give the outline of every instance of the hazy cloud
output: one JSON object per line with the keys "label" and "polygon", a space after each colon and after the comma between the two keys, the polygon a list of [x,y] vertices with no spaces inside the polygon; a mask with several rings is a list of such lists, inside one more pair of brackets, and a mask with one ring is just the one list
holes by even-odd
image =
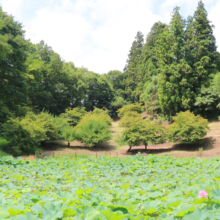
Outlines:
{"label": "hazy cloud", "polygon": [[[158,21],[169,23],[172,11],[175,6],[180,6],[184,17],[193,14],[199,1],[195,0],[158,0],[154,1],[150,0],[79,0],[44,0],[42,5],[40,0],[37,9],[33,9],[31,20],[24,16],[27,12],[24,6],[27,1],[30,5],[33,0],[0,0],[0,5],[2,5],[4,11],[14,15],[16,19],[23,23],[26,33],[26,37],[31,39],[32,43],[37,43],[42,39],[55,50],[66,61],[73,61],[77,67],[83,66],[94,72],[103,73],[114,69],[123,70],[127,57],[128,53],[137,31],[141,31],[146,36],[153,24]],[[209,18],[216,25],[215,34],[218,42],[220,42],[220,26],[218,20],[218,13],[220,9],[220,3],[216,0],[204,0],[205,4],[208,5]]]}

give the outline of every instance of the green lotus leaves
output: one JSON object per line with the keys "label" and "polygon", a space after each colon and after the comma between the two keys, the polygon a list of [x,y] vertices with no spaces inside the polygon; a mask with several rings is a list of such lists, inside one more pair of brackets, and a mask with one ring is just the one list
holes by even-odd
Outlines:
{"label": "green lotus leaves", "polygon": [[[0,219],[19,220],[38,220],[42,219],[55,220],[137,220],[165,219],[167,220],[208,219],[220,219],[220,159],[216,158],[212,159],[186,158],[160,157],[153,155],[144,156],[136,155],[123,158],[114,157],[86,158],[77,158],[72,160],[66,159],[58,159],[48,158],[45,160],[38,159],[34,161],[28,161],[9,157],[0,159]],[[208,193],[208,198],[198,197],[200,191]]]}

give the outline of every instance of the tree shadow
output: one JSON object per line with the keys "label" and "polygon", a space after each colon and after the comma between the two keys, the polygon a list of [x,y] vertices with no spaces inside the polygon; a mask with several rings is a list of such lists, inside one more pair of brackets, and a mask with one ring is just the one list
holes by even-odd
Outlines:
{"label": "tree shadow", "polygon": [[89,147],[82,143],[78,141],[74,141],[70,143],[70,146],[68,146],[68,142],[64,140],[61,140],[57,141],[48,141],[42,144],[41,147],[46,151],[52,151],[61,150],[67,148],[74,150],[81,150],[98,151],[112,151],[117,149],[116,146],[112,145],[110,142],[100,143],[99,143],[92,147]]}
{"label": "tree shadow", "polygon": [[139,153],[144,154],[153,154],[166,153],[176,151],[195,152],[199,150],[199,148],[203,148],[203,151],[205,151],[213,149],[216,141],[216,139],[212,137],[207,137],[203,139],[202,139],[200,143],[190,144],[176,144],[169,148],[163,149],[156,146],[155,147],[154,149],[148,149],[146,151],[143,147],[141,148],[130,149],[132,150],[130,152],[129,149],[125,152],[125,155],[134,155]]}

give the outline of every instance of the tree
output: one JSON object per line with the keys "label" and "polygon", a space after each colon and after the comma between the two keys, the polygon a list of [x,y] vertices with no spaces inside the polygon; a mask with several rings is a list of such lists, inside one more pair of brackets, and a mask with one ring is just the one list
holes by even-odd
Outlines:
{"label": "tree", "polygon": [[37,115],[32,112],[28,112],[25,117],[18,118],[12,118],[2,125],[2,130],[1,134],[4,138],[10,142],[10,146],[13,154],[13,147],[17,147],[19,149],[15,152],[19,154],[23,152],[28,153],[34,153],[38,148],[43,141],[50,140],[57,140],[61,137],[60,132],[61,129],[60,124],[57,124],[53,116],[45,112],[41,112],[41,113]]}
{"label": "tree", "polygon": [[153,121],[154,122],[148,122],[144,121],[144,123],[142,127],[140,129],[141,136],[140,138],[145,147],[146,150],[149,143],[156,145],[154,144],[159,144],[164,143],[164,142],[166,139],[166,128],[158,123]]}
{"label": "tree", "polygon": [[65,118],[71,126],[76,126],[85,114],[86,114],[85,107],[79,108],[81,107],[77,107],[72,109],[70,108],[66,109],[65,112],[60,115],[60,117]]}
{"label": "tree", "polygon": [[138,68],[138,74],[142,80],[138,83],[137,90],[141,93],[140,100],[144,102],[147,110],[153,106],[154,106],[155,110],[159,110],[158,99],[158,94],[157,96],[159,85],[158,79],[159,77],[159,73],[157,69],[158,67],[158,61],[157,52],[156,47],[157,49],[157,44],[161,34],[164,32],[165,28],[167,25],[160,22],[156,22],[152,27],[150,33],[147,35],[146,42],[143,47]]}
{"label": "tree", "polygon": [[119,126],[124,127],[128,127],[132,126],[132,124],[143,120],[143,119],[140,114],[135,111],[129,111],[125,112],[125,113],[121,119],[119,123]]}
{"label": "tree", "polygon": [[218,116],[219,110],[216,108],[220,100],[219,93],[214,90],[213,89],[212,87],[206,88],[202,87],[201,91],[196,98],[195,102],[194,113],[203,115],[206,118],[213,118],[217,116]]}
{"label": "tree", "polygon": [[[111,126],[113,120],[112,119],[109,115],[110,111],[107,109],[106,108],[100,109],[96,107],[94,107],[94,109],[92,113],[90,114],[95,114],[96,115],[101,119],[106,122],[108,126]],[[91,113],[87,113],[89,114]]]}
{"label": "tree", "polygon": [[99,114],[89,114],[85,115],[78,125],[75,127],[75,131],[76,139],[83,142],[84,143],[88,146],[91,147],[98,143],[103,142],[105,142],[111,139],[111,134],[110,127],[106,121],[101,118],[100,118]]}
{"label": "tree", "polygon": [[111,109],[111,103],[114,98],[114,91],[111,84],[108,81],[105,77],[101,75],[101,76],[96,73],[91,72],[87,72],[85,76],[86,88],[86,93],[84,98],[83,103],[86,108],[87,111],[91,111],[95,108],[93,107],[101,108],[106,107],[107,109]]}
{"label": "tree", "polygon": [[173,117],[174,123],[170,125],[169,126],[168,130],[169,138],[170,140],[176,143],[182,143],[186,144],[191,143],[196,143],[200,141],[207,133],[209,129],[208,122],[208,120],[204,119],[199,115],[196,116],[188,110],[189,111],[177,113],[177,116]]}
{"label": "tree", "polygon": [[118,113],[118,117],[122,118],[125,114],[126,112],[130,111],[140,113],[142,112],[142,104],[140,103],[136,103],[132,104],[126,105],[121,108],[117,111]]}
{"label": "tree", "polygon": [[140,61],[140,58],[142,51],[144,43],[143,35],[141,32],[137,32],[137,34],[134,41],[133,41],[128,57],[127,62],[124,69],[125,73],[125,87],[127,98],[128,101],[135,102],[139,101],[139,95],[140,95],[136,90],[136,88],[141,79],[140,78],[138,75],[138,65]]}
{"label": "tree", "polygon": [[132,147],[136,146],[140,146],[141,144],[145,145],[145,149],[147,149],[147,145],[150,143],[155,144],[163,143],[165,139],[165,128],[157,123],[155,122],[148,122],[143,120],[135,123],[131,126],[126,129],[123,133],[123,136],[125,140],[129,146],[130,147],[129,150],[130,151]]}
{"label": "tree", "polygon": [[161,35],[161,37],[158,41],[158,45],[157,49],[159,58],[158,59],[158,63],[159,67],[158,70],[160,73],[158,95],[162,112],[166,114],[174,115],[182,109],[185,104],[186,106],[186,100],[190,97],[186,97],[185,98],[186,94],[190,94],[188,90],[191,86],[186,76],[191,72],[190,66],[186,62],[184,58],[184,34],[185,22],[179,13],[179,7],[174,8],[174,9],[170,25]]}
{"label": "tree", "polygon": [[118,97],[126,98],[125,97],[125,87],[124,82],[125,78],[125,74],[117,70],[114,70],[110,71],[106,74],[102,75],[105,76],[108,81],[112,86],[112,87],[115,91],[115,95]]}
{"label": "tree", "polygon": [[[27,92],[25,83],[26,71],[25,63],[27,55],[26,50],[27,42],[24,38],[24,32],[22,28],[22,25],[14,20],[13,17],[2,11],[2,9],[0,6],[0,100],[12,113],[16,113],[17,105],[27,105]],[[0,108],[0,115],[5,113],[2,113]],[[3,117],[0,121],[4,121]]]}
{"label": "tree", "polygon": [[111,103],[111,104],[113,115],[117,114],[117,112],[116,114],[117,110],[121,108],[125,105],[131,104],[129,103],[131,102],[127,102],[123,97],[116,96]]}
{"label": "tree", "polygon": [[186,44],[185,45],[185,58],[187,62],[190,66],[192,70],[191,74],[189,76],[191,83],[191,87],[189,87],[191,94],[193,94],[191,100],[193,100],[189,103],[190,107],[189,109],[194,110],[193,104],[195,103],[195,100],[198,95],[203,87],[208,88],[210,85],[212,77],[219,71],[219,53],[215,50],[217,49],[216,42],[215,38],[213,34],[213,29],[214,27],[208,19],[208,15],[203,2],[199,1],[197,9],[195,12],[193,17],[189,17],[188,19],[185,37]]}

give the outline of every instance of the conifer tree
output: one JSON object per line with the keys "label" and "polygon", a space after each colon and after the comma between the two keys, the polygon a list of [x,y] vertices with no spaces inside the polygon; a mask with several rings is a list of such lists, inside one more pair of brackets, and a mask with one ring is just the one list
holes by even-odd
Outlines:
{"label": "conifer tree", "polygon": [[144,43],[143,35],[141,32],[137,32],[137,34],[134,41],[133,40],[132,46],[129,53],[126,65],[124,69],[125,73],[125,84],[127,96],[127,100],[134,102],[139,101],[139,93],[137,93],[136,89],[137,85],[140,80],[140,78],[138,75],[138,65],[140,61],[140,58],[142,51]]}
{"label": "conifer tree", "polygon": [[184,57],[184,34],[185,22],[179,13],[179,7],[174,8],[174,9],[170,25],[162,34],[158,42],[157,50],[158,52],[158,67],[159,65],[158,71],[160,72],[159,87],[158,93],[160,104],[162,111],[166,114],[174,115],[175,113],[180,111],[182,107],[182,94],[187,83],[187,81],[184,76],[189,73],[190,69],[189,65],[185,62]]}
{"label": "conifer tree", "polygon": [[202,86],[206,87],[210,86],[210,80],[214,74],[216,74],[219,70],[218,64],[219,62],[219,53],[215,50],[217,49],[216,42],[215,38],[213,34],[213,29],[214,27],[208,19],[208,15],[203,2],[200,0],[198,4],[197,10],[195,12],[193,17],[189,17],[186,32],[185,58],[193,70],[193,76],[192,78],[195,96],[200,92]]}
{"label": "conifer tree", "polygon": [[155,110],[159,108],[158,102],[158,98],[157,94],[158,90],[158,77],[159,73],[157,70],[157,58],[156,54],[157,54],[156,48],[157,42],[160,37],[160,34],[163,33],[164,29],[166,25],[160,22],[156,22],[152,27],[150,33],[147,35],[146,42],[144,45],[140,60],[138,67],[138,75],[140,76],[141,80],[138,85],[138,91],[140,91],[141,95],[141,101],[143,101],[148,112],[150,113]]}

